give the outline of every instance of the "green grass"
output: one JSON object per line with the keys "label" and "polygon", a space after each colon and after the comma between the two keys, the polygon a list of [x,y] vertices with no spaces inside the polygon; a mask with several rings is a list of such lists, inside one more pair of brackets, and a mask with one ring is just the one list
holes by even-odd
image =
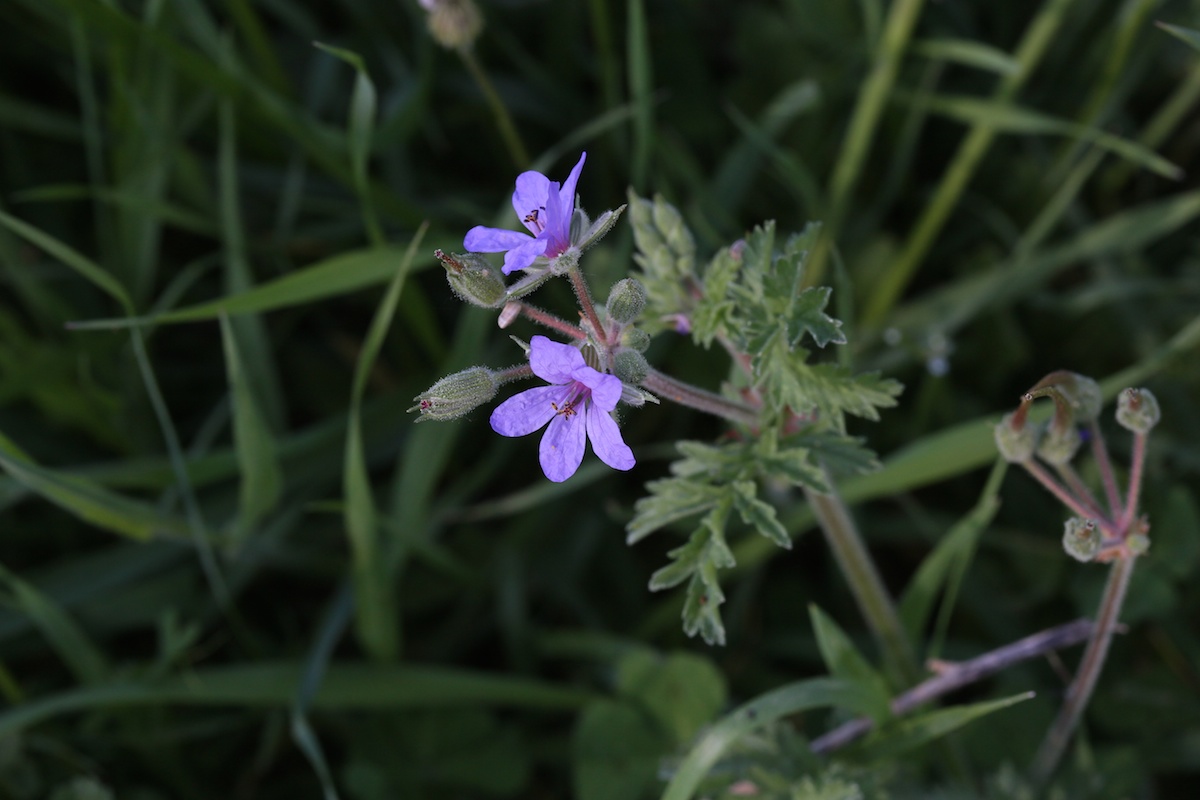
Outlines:
{"label": "green grass", "polygon": [[[799,678],[827,673],[806,606],[815,605],[876,668],[881,659],[834,564],[799,492],[771,496],[794,550],[736,532],[726,592],[727,647],[709,648],[682,635],[679,594],[645,588],[684,529],[626,546],[623,532],[646,482],[663,477],[676,441],[719,436],[711,419],[667,404],[626,413],[622,428],[640,463],[618,475],[589,460],[569,483],[550,485],[539,473],[533,440],[494,437],[482,409],[457,422],[414,424],[411,399],[443,375],[476,364],[511,366],[534,327],[495,328],[494,316],[455,301],[431,252],[456,250],[472,225],[510,225],[514,161],[558,178],[587,149],[579,195],[592,216],[625,202],[628,187],[681,209],[703,259],[767,218],[783,233],[824,221],[807,280],[830,285],[850,343],[827,357],[904,382],[900,406],[852,429],[882,455],[883,469],[840,484],[920,652],[961,660],[1093,611],[1104,571],[1063,557],[1060,510],[1018,469],[996,477],[989,424],[1042,375],[1063,367],[1098,378],[1109,398],[1130,383],[1153,389],[1165,416],[1152,438],[1144,496],[1154,544],[1135,577],[1119,637],[1060,781],[1068,797],[1180,796],[1200,774],[1199,506],[1200,201],[1195,122],[1200,101],[1200,19],[1187,1],[951,3],[911,1],[485,3],[485,28],[469,58],[437,47],[417,2],[290,3],[279,0],[11,0],[0,90],[0,773],[0,797],[43,798],[78,776],[92,776],[120,798],[447,797],[686,797],[732,762],[694,748],[701,724],[761,780],[888,782],[898,798],[949,786],[969,797],[1025,769],[1062,696],[1062,677],[1042,661],[1027,662],[991,679],[955,709],[932,709],[827,769],[772,720],[805,708],[858,708],[862,688]],[[663,333],[647,354],[654,365],[716,391],[727,361]],[[625,221],[581,262],[600,297],[631,268],[632,236]],[[702,677],[729,706],[689,700],[687,687]],[[549,287],[537,302],[569,316],[570,292]],[[765,701],[771,712],[752,725],[729,710]],[[796,720],[808,738],[832,726],[822,713]],[[1112,425],[1109,443],[1127,464],[1128,440]],[[772,691],[795,691],[801,699],[771,706]],[[941,734],[947,749],[918,747]]]}

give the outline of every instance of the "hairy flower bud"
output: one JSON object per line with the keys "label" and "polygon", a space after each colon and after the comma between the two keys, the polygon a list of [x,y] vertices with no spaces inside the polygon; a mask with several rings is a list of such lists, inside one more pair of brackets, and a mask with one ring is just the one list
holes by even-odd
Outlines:
{"label": "hairy flower bud", "polygon": [[1161,417],[1161,411],[1156,398],[1149,390],[1142,388],[1126,388],[1119,393],[1116,417],[1119,424],[1131,431],[1141,434],[1148,433],[1159,421]]}
{"label": "hairy flower bud", "polygon": [[1048,463],[1054,465],[1065,465],[1073,459],[1082,444],[1082,439],[1075,425],[1068,425],[1062,428],[1051,424],[1037,445],[1037,455]]}
{"label": "hairy flower bud", "polygon": [[1003,458],[1010,463],[1022,463],[1031,459],[1037,445],[1037,431],[1036,426],[1023,424],[1018,427],[1013,425],[1016,415],[1015,411],[1004,416],[994,429],[995,442],[998,450]]}
{"label": "hairy flower bud", "polygon": [[582,251],[590,247],[612,229],[627,206],[623,205],[616,209],[606,211],[593,221],[580,209],[576,209],[575,216],[572,221],[571,242]]}
{"label": "hairy flower bud", "polygon": [[607,314],[610,319],[622,325],[633,323],[640,317],[645,307],[647,296],[645,287],[638,281],[632,278],[625,278],[613,285],[606,303]]}
{"label": "hairy flower bud", "polygon": [[1140,556],[1145,554],[1148,550],[1150,546],[1150,540],[1148,536],[1143,533],[1132,533],[1126,539],[1125,544],[1131,554],[1135,556]]}
{"label": "hairy flower bud", "polygon": [[1102,541],[1102,533],[1094,521],[1078,517],[1074,517],[1067,520],[1064,526],[1064,532],[1062,541],[1063,547],[1067,554],[1083,563],[1093,560],[1100,550]]}
{"label": "hairy flower bud", "polygon": [[1099,384],[1092,378],[1076,373],[1071,373],[1074,382],[1068,387],[1068,395],[1073,403],[1077,420],[1091,422],[1097,419],[1103,406],[1103,397]]}
{"label": "hairy flower bud", "polygon": [[448,255],[437,249],[435,255],[446,269],[448,282],[455,295],[466,302],[485,308],[498,308],[507,301],[506,287],[499,270],[492,266],[486,257],[477,253],[469,253]]}
{"label": "hairy flower bud", "polygon": [[642,354],[633,350],[620,350],[614,355],[611,373],[615,375],[624,383],[634,385],[640,384],[647,376],[649,369],[648,362]]}
{"label": "hairy flower bud", "polygon": [[626,327],[621,334],[621,346],[643,353],[647,350],[651,342],[651,338],[649,334],[642,330],[634,327]]}
{"label": "hairy flower bud", "polygon": [[429,389],[414,398],[418,404],[407,411],[420,411],[419,421],[428,420],[444,421],[460,417],[494,398],[499,385],[494,372],[480,365],[442,378]]}
{"label": "hairy flower bud", "polygon": [[469,49],[482,30],[483,21],[479,11],[471,0],[419,0],[420,4],[429,12],[427,23],[431,34],[435,41],[447,49],[458,50]]}

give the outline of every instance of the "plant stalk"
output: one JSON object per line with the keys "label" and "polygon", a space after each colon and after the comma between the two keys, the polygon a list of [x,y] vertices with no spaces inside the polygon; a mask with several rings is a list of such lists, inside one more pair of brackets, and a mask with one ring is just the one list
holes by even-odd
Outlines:
{"label": "plant stalk", "polygon": [[1037,786],[1045,785],[1055,770],[1091,696],[1107,656],[1112,637],[1118,625],[1120,613],[1133,571],[1135,558],[1132,554],[1125,553],[1117,558],[1110,571],[1096,620],[1096,626],[1064,703],[1040,747],[1032,769],[1032,779]]}
{"label": "plant stalk", "polygon": [[[889,669],[907,686],[918,683],[922,676],[913,651],[903,628],[896,607],[870,557],[845,504],[835,492],[824,494],[805,489],[805,495],[862,613],[877,640]],[[832,487],[833,483],[826,470],[826,484]]]}

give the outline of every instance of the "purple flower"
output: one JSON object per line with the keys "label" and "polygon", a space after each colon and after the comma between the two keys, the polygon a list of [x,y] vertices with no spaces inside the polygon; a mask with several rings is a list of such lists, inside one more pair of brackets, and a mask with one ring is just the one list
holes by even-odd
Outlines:
{"label": "purple flower", "polygon": [[544,175],[535,171],[527,171],[518,176],[512,202],[517,215],[533,237],[515,231],[477,226],[469,231],[464,240],[464,247],[471,252],[505,252],[502,270],[505,275],[530,266],[538,256],[553,258],[561,254],[571,246],[570,237],[571,220],[574,212],[575,190],[586,156],[584,152],[564,183],[552,182]]}
{"label": "purple flower", "polygon": [[490,420],[493,430],[504,436],[515,437],[527,435],[550,423],[539,447],[539,460],[546,477],[555,482],[561,482],[574,475],[582,460],[585,448],[585,434],[597,456],[607,465],[617,470],[628,470],[634,466],[635,460],[631,450],[622,440],[618,426],[610,415],[622,395],[622,383],[617,377],[603,373],[587,365],[578,349],[538,335],[531,338],[529,360],[534,374],[553,385],[528,389],[511,397],[493,411]]}

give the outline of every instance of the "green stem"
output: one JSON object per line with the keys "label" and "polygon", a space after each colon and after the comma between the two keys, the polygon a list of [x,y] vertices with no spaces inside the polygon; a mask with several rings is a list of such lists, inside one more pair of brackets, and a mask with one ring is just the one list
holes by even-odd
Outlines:
{"label": "green stem", "polygon": [[[890,669],[907,687],[918,683],[922,676],[894,603],[871,559],[845,504],[835,492],[824,494],[805,489],[805,495],[808,502],[863,615],[877,640]],[[826,484],[833,486],[832,480],[826,471]]]}
{"label": "green stem", "polygon": [[513,123],[512,119],[490,80],[472,52],[467,49],[459,49],[458,52],[468,70],[479,87],[493,115],[502,138],[516,167],[522,170],[529,169],[530,159]]}
{"label": "green stem", "polygon": [[1093,634],[1060,712],[1042,743],[1032,769],[1032,776],[1036,785],[1044,785],[1052,775],[1091,696],[1107,656],[1112,637],[1118,624],[1120,613],[1133,570],[1135,558],[1132,554],[1123,554],[1112,566],[1101,602]]}

